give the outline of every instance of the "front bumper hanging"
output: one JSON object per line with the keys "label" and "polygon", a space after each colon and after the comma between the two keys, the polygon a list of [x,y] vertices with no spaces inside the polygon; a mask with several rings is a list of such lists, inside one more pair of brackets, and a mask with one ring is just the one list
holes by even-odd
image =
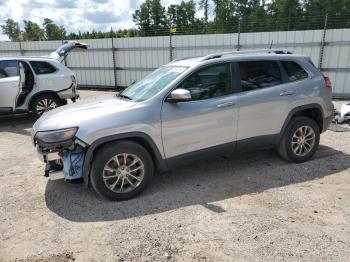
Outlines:
{"label": "front bumper hanging", "polygon": [[72,141],[72,143],[66,143],[61,146],[57,145],[53,146],[43,144],[38,141],[37,146],[38,155],[39,159],[46,164],[45,169],[44,175],[54,180],[58,179],[73,180],[78,179],[83,177],[83,166],[85,158],[85,145],[81,142],[77,143]]}

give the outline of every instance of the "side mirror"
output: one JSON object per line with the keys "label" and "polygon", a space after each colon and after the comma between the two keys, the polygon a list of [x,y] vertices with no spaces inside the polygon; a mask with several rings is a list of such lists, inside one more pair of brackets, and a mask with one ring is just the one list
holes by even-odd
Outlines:
{"label": "side mirror", "polygon": [[189,91],[184,89],[175,89],[177,90],[173,90],[167,98],[166,101],[172,103],[183,102],[190,101],[192,99],[191,95]]}

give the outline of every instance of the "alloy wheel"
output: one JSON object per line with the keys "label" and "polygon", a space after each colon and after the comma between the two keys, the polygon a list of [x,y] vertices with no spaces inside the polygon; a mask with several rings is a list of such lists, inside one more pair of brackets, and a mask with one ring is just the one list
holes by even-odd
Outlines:
{"label": "alloy wheel", "polygon": [[103,180],[106,187],[110,190],[117,193],[127,193],[133,190],[138,187],[141,183],[144,177],[145,169],[144,165],[141,159],[137,156],[133,154],[126,153],[122,153],[113,157],[108,161],[104,167],[103,172]]}
{"label": "alloy wheel", "polygon": [[316,138],[314,130],[309,126],[300,126],[294,133],[292,137],[291,146],[293,151],[295,155],[300,156],[304,156],[308,154],[313,148],[315,144],[315,138]]}
{"label": "alloy wheel", "polygon": [[36,106],[36,110],[38,115],[41,115],[46,112],[53,109],[58,107],[57,103],[54,100],[46,98],[39,101]]}

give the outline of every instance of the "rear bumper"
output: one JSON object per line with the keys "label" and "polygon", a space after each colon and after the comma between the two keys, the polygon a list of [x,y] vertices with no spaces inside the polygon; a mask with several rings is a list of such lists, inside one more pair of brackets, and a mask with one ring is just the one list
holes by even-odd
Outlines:
{"label": "rear bumper", "polygon": [[58,96],[62,99],[71,99],[75,101],[75,100],[79,98],[79,95],[77,91],[76,85],[73,83],[69,88],[65,89],[62,90],[57,92]]}
{"label": "rear bumper", "polygon": [[323,124],[323,128],[322,132],[325,132],[329,127],[333,119],[333,115],[330,116],[325,118],[324,117]]}

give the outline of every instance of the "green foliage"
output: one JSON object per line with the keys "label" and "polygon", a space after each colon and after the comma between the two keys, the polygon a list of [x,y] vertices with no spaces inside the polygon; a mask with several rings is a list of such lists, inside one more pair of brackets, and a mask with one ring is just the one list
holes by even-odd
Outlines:
{"label": "green foliage", "polygon": [[204,10],[204,23],[207,24],[209,19],[210,5],[210,0],[199,0],[199,8],[200,10]]}
{"label": "green foliage", "polygon": [[180,33],[186,31],[191,28],[198,22],[199,22],[199,19],[195,18],[196,10],[196,3],[192,0],[191,1],[185,2],[183,1],[178,5],[173,4],[168,7],[167,14],[168,22],[169,26],[177,28],[177,32]]}
{"label": "green foliage", "polygon": [[9,19],[6,20],[4,25],[1,25],[2,33],[8,36],[11,41],[19,41],[21,38],[21,33],[19,25],[19,23],[9,18]]}
{"label": "green foliage", "polygon": [[53,23],[53,21],[47,18],[44,18],[43,26],[45,31],[45,39],[48,40],[61,40],[65,38],[66,36],[66,32],[64,28],[65,27],[60,26],[60,27]]}
{"label": "green foliage", "polygon": [[40,28],[40,26],[36,23],[31,21],[25,20],[24,21],[24,28],[23,39],[27,41],[33,41],[44,40],[45,38],[45,33],[44,29]]}
{"label": "green foliage", "polygon": [[147,0],[141,4],[140,9],[136,10],[132,16],[134,21],[140,30],[140,35],[159,35],[164,34],[164,29],[167,28],[167,21],[165,12],[165,8],[161,4],[160,0]]}

